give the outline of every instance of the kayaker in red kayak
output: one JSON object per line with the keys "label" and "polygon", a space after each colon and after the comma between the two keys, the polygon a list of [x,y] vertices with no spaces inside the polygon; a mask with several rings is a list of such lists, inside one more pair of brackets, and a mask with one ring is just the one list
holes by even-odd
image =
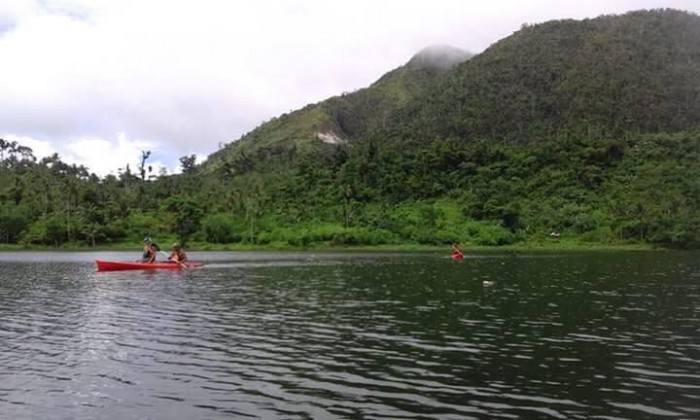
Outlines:
{"label": "kayaker in red kayak", "polygon": [[152,241],[150,237],[146,237],[143,241],[144,245],[142,257],[141,262],[153,263],[156,261],[157,251],[160,250],[157,244]]}
{"label": "kayaker in red kayak", "polygon": [[453,243],[452,246],[452,258],[455,259],[462,259],[463,257],[463,253],[459,246],[458,247],[457,243]]}
{"label": "kayaker in red kayak", "polygon": [[178,242],[173,245],[173,250],[169,257],[169,260],[176,263],[181,264],[183,264],[187,262],[187,256],[185,252],[183,251],[181,246]]}

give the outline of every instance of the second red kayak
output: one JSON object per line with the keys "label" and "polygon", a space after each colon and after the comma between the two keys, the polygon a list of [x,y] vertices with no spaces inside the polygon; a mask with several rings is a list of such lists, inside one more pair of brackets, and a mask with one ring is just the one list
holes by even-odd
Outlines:
{"label": "second red kayak", "polygon": [[152,263],[142,262],[118,261],[112,261],[96,260],[97,271],[112,271],[135,270],[176,269],[183,269],[200,267],[204,264],[200,262],[188,262],[181,264],[173,262],[156,262]]}

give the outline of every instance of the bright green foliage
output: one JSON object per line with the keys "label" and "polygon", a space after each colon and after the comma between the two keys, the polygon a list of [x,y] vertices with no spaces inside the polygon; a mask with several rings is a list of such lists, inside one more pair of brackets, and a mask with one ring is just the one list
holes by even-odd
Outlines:
{"label": "bright green foliage", "polygon": [[172,215],[168,213],[161,213],[137,211],[133,211],[125,218],[124,223],[126,230],[127,237],[131,240],[138,243],[146,237],[157,238],[165,235],[169,235],[173,230],[174,222]]}
{"label": "bright green foliage", "polygon": [[223,213],[219,213],[207,216],[206,216],[202,222],[202,227],[204,231],[206,241],[214,243],[233,243],[240,242],[243,238],[241,234],[242,229],[237,232],[236,219],[229,214]]}
{"label": "bright green foliage", "polygon": [[[417,244],[449,247],[455,241],[467,246],[506,246],[511,244],[586,246],[642,244],[674,248],[700,248],[700,17],[668,9],[580,21],[557,21],[526,27],[464,63],[439,69],[421,66],[418,58],[384,76],[369,88],[337,97],[276,118],[211,156],[204,166],[195,166],[192,157],[182,159],[187,173],[150,180],[126,171],[100,180],[83,168],[63,163],[56,155],[37,162],[26,148],[3,140],[0,144],[0,242],[60,245],[67,242],[91,245],[128,240],[138,244],[143,237],[287,247]],[[337,144],[321,141],[319,133],[344,139]]]}
{"label": "bright green foliage", "polygon": [[27,233],[23,236],[23,241],[30,244],[37,244],[57,246],[61,245],[67,241],[67,237],[66,220],[61,218],[58,216],[52,216],[47,218],[35,221],[30,227]]}

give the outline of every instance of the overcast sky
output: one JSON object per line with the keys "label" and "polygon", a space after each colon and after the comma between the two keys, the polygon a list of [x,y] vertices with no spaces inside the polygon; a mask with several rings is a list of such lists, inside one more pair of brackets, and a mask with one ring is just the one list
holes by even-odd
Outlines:
{"label": "overcast sky", "polygon": [[475,53],[518,30],[522,24],[565,18],[583,18],[641,9],[671,7],[700,13],[700,0],[637,0],[537,1],[495,0],[485,1],[439,0],[422,1],[382,0],[327,1],[323,0],[180,0],[0,0],[0,137],[32,147],[39,158],[57,151],[64,161],[81,164],[101,175],[138,163],[141,150],[152,150],[151,162],[175,169],[181,156],[195,154],[202,158],[268,119],[331,96],[365,87],[388,71],[407,62],[420,48],[443,43]]}

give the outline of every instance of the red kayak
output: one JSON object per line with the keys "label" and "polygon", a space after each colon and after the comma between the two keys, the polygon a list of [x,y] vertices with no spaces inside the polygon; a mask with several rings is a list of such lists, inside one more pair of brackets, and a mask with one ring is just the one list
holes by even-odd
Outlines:
{"label": "red kayak", "polygon": [[463,254],[459,253],[453,253],[451,256],[452,259],[456,260],[460,260],[464,258]]}
{"label": "red kayak", "polygon": [[152,263],[142,262],[118,261],[110,261],[96,260],[97,271],[111,271],[134,270],[144,270],[167,269],[177,269],[201,267],[204,264],[200,262],[188,262],[181,264],[173,262],[156,262]]}

